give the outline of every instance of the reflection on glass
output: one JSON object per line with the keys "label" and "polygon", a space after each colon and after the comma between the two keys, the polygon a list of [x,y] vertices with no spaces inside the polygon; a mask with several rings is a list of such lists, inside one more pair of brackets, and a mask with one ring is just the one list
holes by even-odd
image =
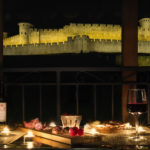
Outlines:
{"label": "reflection on glass", "polygon": [[135,128],[136,130],[135,139],[138,139],[139,138],[138,129],[139,126],[138,119],[139,116],[147,111],[147,102],[146,93],[145,89],[130,89],[128,90],[127,101],[127,109],[130,114],[134,116],[135,120]]}

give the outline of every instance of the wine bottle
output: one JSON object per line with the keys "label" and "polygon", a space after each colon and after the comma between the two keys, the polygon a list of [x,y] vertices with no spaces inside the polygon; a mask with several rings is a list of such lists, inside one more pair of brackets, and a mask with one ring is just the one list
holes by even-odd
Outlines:
{"label": "wine bottle", "polygon": [[3,98],[0,98],[0,124],[5,124],[6,123],[7,115],[7,105],[6,100],[5,102]]}

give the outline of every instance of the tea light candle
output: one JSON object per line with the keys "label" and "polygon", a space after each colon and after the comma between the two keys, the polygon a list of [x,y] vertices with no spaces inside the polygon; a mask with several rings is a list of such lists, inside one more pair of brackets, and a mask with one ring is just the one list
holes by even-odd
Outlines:
{"label": "tea light candle", "polygon": [[32,132],[33,131],[28,131],[26,135],[24,137],[24,143],[26,140],[31,141],[34,136]]}
{"label": "tea light candle", "polygon": [[31,149],[34,148],[34,143],[32,142],[27,142],[27,149]]}
{"label": "tea light candle", "polygon": [[48,125],[51,127],[56,127],[56,126],[55,122],[52,122]]}
{"label": "tea light candle", "polygon": [[139,126],[137,130],[138,130],[139,134],[140,132],[144,132],[147,131],[142,128],[144,127]]}
{"label": "tea light candle", "polygon": [[95,128],[92,128],[90,133],[93,135],[99,134],[96,130]]}
{"label": "tea light candle", "polygon": [[125,125],[125,129],[131,129],[132,127],[133,126],[129,123],[126,123]]}
{"label": "tea light candle", "polygon": [[10,134],[10,130],[6,127],[3,129],[4,130],[0,132],[5,135],[9,135]]}

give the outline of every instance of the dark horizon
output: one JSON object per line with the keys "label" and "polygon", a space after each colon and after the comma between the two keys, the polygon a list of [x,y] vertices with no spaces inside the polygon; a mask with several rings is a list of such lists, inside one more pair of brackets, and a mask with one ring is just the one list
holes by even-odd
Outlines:
{"label": "dark horizon", "polygon": [[3,1],[4,9],[4,31],[7,32],[11,35],[18,33],[18,27],[17,23],[20,22],[28,22],[32,23],[35,27],[36,28],[62,28],[64,25],[72,23],[85,23],[106,24],[121,24],[121,2],[120,0],[116,0],[111,3],[107,0],[101,0],[98,2],[92,2],[94,3],[88,2],[72,2],[74,1],[69,2],[65,1],[61,2],[56,1],[50,2],[52,1],[42,1],[42,2],[22,0],[23,1],[16,0],[12,1],[7,0]]}
{"label": "dark horizon", "polygon": [[[122,20],[122,0],[116,0],[112,1],[106,0],[93,1],[92,3],[87,1],[85,2],[82,1],[78,2],[77,1],[73,2],[73,1],[69,2],[65,1],[61,2],[57,1],[50,2],[52,1],[42,1],[42,3],[39,1],[29,0],[31,1],[25,0],[20,0],[22,1],[16,0],[11,1],[9,0],[3,0],[3,17],[4,21],[3,24],[4,32],[8,32],[11,36],[18,33],[18,27],[17,23],[20,22],[27,22],[32,23],[35,27],[36,28],[62,28],[64,25],[72,23],[82,23],[109,24],[120,24],[121,26]],[[150,1],[148,0],[139,0],[138,3],[138,19],[140,19],[146,17],[150,17],[150,11],[149,7]]]}

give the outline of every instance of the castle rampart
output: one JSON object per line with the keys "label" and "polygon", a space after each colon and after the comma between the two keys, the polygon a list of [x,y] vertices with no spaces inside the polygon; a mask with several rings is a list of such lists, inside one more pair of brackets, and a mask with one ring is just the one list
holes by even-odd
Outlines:
{"label": "castle rampart", "polygon": [[[39,55],[52,54],[71,53],[82,53],[80,52],[87,53],[91,52],[108,53],[120,53],[121,51],[121,41],[115,40],[104,40],[96,39],[94,40],[89,38],[88,36],[84,35],[82,37],[79,35],[78,35],[73,38],[72,37],[68,37],[67,41],[63,42],[55,43],[49,43],[43,44],[45,43],[35,44],[17,45],[9,45],[4,47],[4,55]],[[141,53],[150,53],[150,41],[140,41],[138,44],[138,52]]]}
{"label": "castle rampart", "polygon": [[[15,55],[38,54],[45,54],[68,53],[80,53],[81,51],[85,53],[92,52],[117,53],[121,53],[121,30],[122,30],[120,25],[102,24],[78,24],[72,23],[69,25],[65,25],[64,28],[58,29],[40,29],[34,28],[32,24],[23,22],[25,23],[19,23],[19,34],[10,37],[9,38],[5,32],[3,36],[4,38],[4,55]],[[139,21],[140,25],[138,28],[138,41],[139,39],[138,48],[138,53],[150,53],[150,18],[144,18]]]}
{"label": "castle rampart", "polygon": [[89,36],[92,39],[103,39],[120,40],[121,38],[121,27],[118,25],[114,25],[96,24],[72,24],[64,26],[64,28],[60,29],[39,29],[33,28],[33,25],[29,23],[19,23],[19,34],[17,39],[15,36],[10,37],[14,40],[10,40],[10,38],[5,38],[4,40],[4,44],[5,46],[8,45],[28,44],[45,43],[50,43],[57,42],[55,43],[63,42],[67,41],[67,37],[73,37],[77,35],[81,35],[79,36],[85,35]]}

